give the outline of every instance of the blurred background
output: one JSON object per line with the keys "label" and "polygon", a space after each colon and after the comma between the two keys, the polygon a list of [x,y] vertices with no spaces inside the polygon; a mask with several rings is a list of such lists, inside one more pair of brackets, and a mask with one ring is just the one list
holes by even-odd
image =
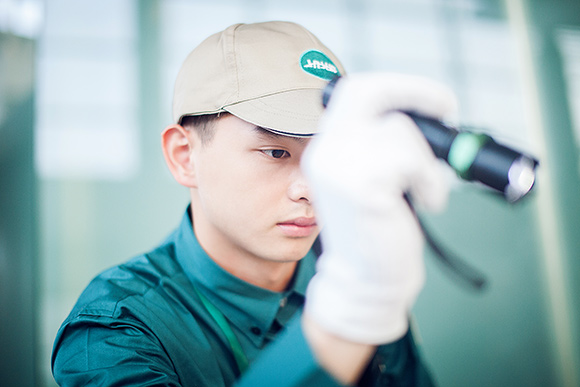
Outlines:
{"label": "blurred background", "polygon": [[338,55],[349,72],[381,70],[423,75],[448,83],[460,97],[460,123],[480,128],[504,142],[536,156],[541,162],[535,191],[521,202],[511,206],[474,185],[455,181],[448,210],[425,220],[437,239],[485,274],[490,282],[484,292],[473,291],[453,280],[429,251],[427,258],[428,280],[414,310],[424,356],[441,386],[580,386],[580,163],[580,5],[579,1],[505,0],[221,0],[201,1],[169,0],[0,0],[0,386],[54,386],[50,370],[50,355],[55,333],[84,287],[99,271],[146,251],[160,242],[178,223],[188,202],[187,191],[173,181],[164,164],[160,148],[160,133],[171,120],[171,92],[178,68],[189,51],[209,35],[237,22],[288,20],[305,25]]}

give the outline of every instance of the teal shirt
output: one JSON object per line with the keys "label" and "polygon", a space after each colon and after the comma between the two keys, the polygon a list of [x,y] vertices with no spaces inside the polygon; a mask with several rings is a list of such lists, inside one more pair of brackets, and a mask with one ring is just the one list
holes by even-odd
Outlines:
{"label": "teal shirt", "polygon": [[[172,386],[262,386],[338,386],[337,382],[318,365],[303,335],[299,321],[307,285],[315,270],[316,254],[312,251],[300,261],[288,291],[274,292],[254,286],[224,271],[203,251],[194,234],[188,208],[178,229],[158,248],[102,273],[90,283],[57,333],[52,355],[52,367],[55,380],[62,386],[104,385],[143,386],[161,385]],[[367,385],[432,385],[429,376],[420,362],[411,335],[407,334],[402,340],[379,348],[361,383]],[[198,296],[196,289],[212,303],[226,318],[250,364],[249,368],[241,377],[228,340]]]}

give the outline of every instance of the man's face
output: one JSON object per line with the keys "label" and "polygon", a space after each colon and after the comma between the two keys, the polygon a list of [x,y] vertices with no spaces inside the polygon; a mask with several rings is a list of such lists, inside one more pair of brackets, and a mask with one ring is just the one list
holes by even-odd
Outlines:
{"label": "man's face", "polygon": [[[192,154],[196,177],[196,186],[192,190],[193,219],[195,232],[202,246],[213,259],[248,259],[261,261],[290,262],[299,260],[307,253],[319,233],[305,179],[300,169],[300,159],[309,140],[276,135],[231,115],[227,115],[215,122],[215,135],[208,144],[202,145],[196,142]],[[197,136],[192,129],[190,136]]]}

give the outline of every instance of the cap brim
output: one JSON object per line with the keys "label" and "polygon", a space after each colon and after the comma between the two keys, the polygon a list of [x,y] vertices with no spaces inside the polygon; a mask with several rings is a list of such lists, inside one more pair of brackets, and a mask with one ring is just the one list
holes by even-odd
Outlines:
{"label": "cap brim", "polygon": [[223,107],[224,110],[246,121],[279,134],[291,136],[310,136],[316,133],[319,119],[323,112],[322,99],[322,93],[320,89],[300,89],[287,91],[250,100],[241,102]]}

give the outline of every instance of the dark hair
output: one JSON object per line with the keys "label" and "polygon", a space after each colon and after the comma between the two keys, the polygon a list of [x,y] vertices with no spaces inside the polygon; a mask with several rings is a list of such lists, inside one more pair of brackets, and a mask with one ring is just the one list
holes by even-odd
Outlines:
{"label": "dark hair", "polygon": [[182,117],[181,121],[181,125],[188,130],[192,129],[196,131],[201,140],[202,144],[205,145],[209,143],[212,139],[215,133],[214,129],[214,125],[217,120],[225,116],[231,114],[226,112],[222,112],[214,114],[199,115],[193,116],[186,116]]}

